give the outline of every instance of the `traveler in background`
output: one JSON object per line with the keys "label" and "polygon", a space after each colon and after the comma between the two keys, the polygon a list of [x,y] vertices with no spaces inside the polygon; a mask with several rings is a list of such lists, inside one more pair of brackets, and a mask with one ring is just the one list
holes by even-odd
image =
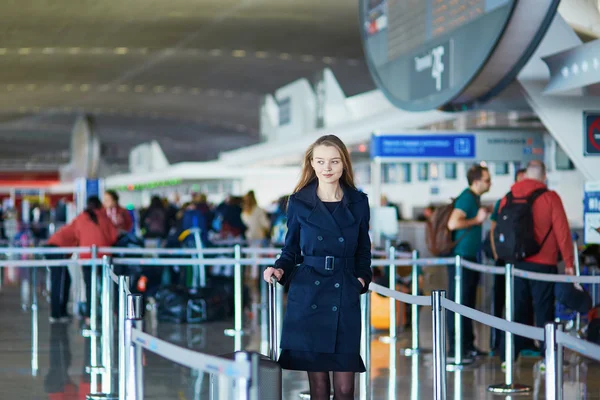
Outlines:
{"label": "traveler in background", "polygon": [[141,217],[141,223],[144,236],[145,239],[159,239],[163,240],[167,238],[170,228],[168,211],[161,200],[158,196],[153,196],[150,205],[143,213]]}
{"label": "traveler in background", "polygon": [[[481,207],[480,197],[491,189],[491,179],[489,171],[486,167],[479,165],[474,165],[467,171],[468,188],[463,191],[456,200],[448,222],[448,228],[452,233],[452,239],[455,244],[453,255],[457,255],[468,261],[476,262],[481,249],[482,239],[482,225],[490,215],[487,209]],[[468,307],[475,308],[476,302],[476,295],[480,272],[462,268],[462,304]],[[485,354],[477,349],[474,344],[475,339],[472,320],[467,318],[461,318],[463,330],[462,346],[466,356],[473,356]],[[455,331],[454,314],[448,311],[447,316],[449,348],[448,354],[454,355]],[[455,266],[451,265],[448,269],[448,289],[449,297],[455,301]]]}
{"label": "traveler in background", "polygon": [[[98,197],[92,196],[88,198],[86,210],[78,216],[69,224],[62,227],[50,238],[48,244],[52,246],[63,247],[90,247],[94,245],[101,247],[113,246],[117,239],[117,230],[107,216]],[[68,274],[66,266],[65,268],[51,268],[51,297],[52,303],[51,322],[64,322],[68,317],[66,311],[70,282],[70,278],[64,275]],[[89,321],[91,298],[91,270],[89,266],[84,266],[83,272],[86,289],[86,322]],[[91,253],[81,253],[79,259],[91,259]],[[99,253],[98,258],[104,255]]]}
{"label": "traveler in background", "polygon": [[114,190],[110,190],[105,192],[103,199],[103,203],[106,214],[113,224],[118,229],[119,234],[128,233],[133,229],[133,221],[128,211],[119,205],[119,196]]}
{"label": "traveler in background", "polygon": [[[494,316],[502,318],[505,305],[505,275],[494,275],[494,289],[493,306]],[[504,266],[507,262],[498,258],[495,248],[494,239],[494,231],[496,224],[498,213],[502,199],[499,199],[495,204],[493,211],[490,217],[491,223],[491,228],[489,234],[490,245],[493,257],[496,266]],[[491,344],[492,352],[498,352],[503,350],[501,347],[502,340],[501,339],[502,335],[501,331],[491,327],[491,329],[493,340]],[[517,171],[515,175],[515,182],[519,182],[526,178],[526,169],[522,168]]]}
{"label": "traveler in background", "polygon": [[279,198],[277,202],[277,208],[273,213],[271,217],[271,242],[273,246],[282,247],[284,244],[288,229],[287,228],[287,206],[289,199],[289,195],[287,195]]}
{"label": "traveler in background", "polygon": [[247,228],[241,219],[243,199],[237,196],[228,196],[224,203],[220,205],[217,212],[221,221],[219,235],[221,239],[245,239],[245,233]]}
{"label": "traveler in background", "polygon": [[[503,208],[510,204],[508,196],[512,197],[511,203],[520,200],[533,199],[531,210],[533,218],[533,238],[540,248],[539,252],[520,261],[514,262],[514,267],[521,270],[550,274],[558,274],[558,257],[560,252],[564,261],[566,274],[574,275],[574,251],[569,224],[561,199],[555,191],[548,190],[546,183],[546,167],[542,161],[531,161],[527,166],[525,179],[514,184],[509,195],[502,200],[499,209],[499,215],[503,215]],[[543,328],[546,323],[554,321],[554,283],[536,280],[532,280],[514,277],[514,316],[516,322],[528,324],[532,305],[535,319],[535,325]],[[519,336],[515,336],[515,357],[525,348],[525,341]],[[496,243],[498,254],[502,255],[500,243]],[[496,236],[498,236],[500,225],[499,221],[497,228]],[[506,238],[504,242],[509,242],[511,238]]]}
{"label": "traveler in background", "polygon": [[390,207],[394,208],[396,215],[396,217],[397,221],[401,221],[402,219],[401,213],[399,207],[395,204],[390,202],[387,196],[383,195],[382,194],[380,203],[381,207]]}
{"label": "traveler in background", "polygon": [[265,245],[265,241],[270,230],[270,222],[265,211],[260,208],[257,204],[254,191],[250,190],[243,198],[241,218],[244,224],[247,228],[245,235],[250,247],[261,247]]}
{"label": "traveler in background", "polygon": [[360,355],[361,324],[360,295],[367,294],[372,277],[371,264],[371,244],[369,236],[370,211],[367,196],[356,190],[350,156],[344,143],[336,136],[328,135],[320,138],[307,149],[304,160],[302,176],[288,202],[288,231],[281,255],[273,267],[265,269],[264,278],[267,282],[275,275],[280,283],[289,286],[288,302],[282,330],[279,363],[284,369],[308,371],[311,400],[330,399],[330,372],[333,372],[334,398],[338,400],[354,399],[355,373],[365,372],[365,366]]}

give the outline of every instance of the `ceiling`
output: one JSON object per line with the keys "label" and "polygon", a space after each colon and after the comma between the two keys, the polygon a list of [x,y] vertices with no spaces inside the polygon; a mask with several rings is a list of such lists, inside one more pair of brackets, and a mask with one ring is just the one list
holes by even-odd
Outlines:
{"label": "ceiling", "polygon": [[131,147],[157,139],[171,163],[215,158],[220,151],[241,147],[258,141],[259,109],[263,96],[301,77],[311,78],[325,67],[331,68],[348,96],[375,88],[362,59],[356,4],[347,0],[95,0],[5,0],[0,3],[0,69],[0,169],[29,168],[54,168],[69,161],[71,129],[78,114],[94,115],[96,133],[101,140],[103,160],[125,167]]}

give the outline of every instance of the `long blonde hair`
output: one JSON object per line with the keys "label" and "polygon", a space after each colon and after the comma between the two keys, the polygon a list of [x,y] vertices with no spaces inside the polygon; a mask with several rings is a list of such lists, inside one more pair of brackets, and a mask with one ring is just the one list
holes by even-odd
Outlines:
{"label": "long blonde hair", "polygon": [[342,160],[343,170],[340,180],[342,184],[352,189],[356,189],[350,156],[346,146],[336,135],[326,135],[321,137],[308,147],[304,157],[301,177],[293,192],[296,193],[305,187],[317,178],[314,170],[311,164],[313,157],[314,149],[319,146],[323,145],[324,146],[335,147],[339,152]]}
{"label": "long blonde hair", "polygon": [[253,190],[251,190],[244,196],[242,204],[242,210],[244,214],[248,214],[252,213],[257,206],[257,200],[256,202],[255,194]]}

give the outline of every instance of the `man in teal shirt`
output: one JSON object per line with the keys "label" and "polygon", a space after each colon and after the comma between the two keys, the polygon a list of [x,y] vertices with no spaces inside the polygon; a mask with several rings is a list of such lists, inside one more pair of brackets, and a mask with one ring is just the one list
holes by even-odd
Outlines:
{"label": "man in teal shirt", "polygon": [[[491,186],[491,177],[488,169],[481,165],[474,165],[467,171],[468,188],[463,191],[455,201],[454,209],[449,219],[448,228],[453,234],[453,240],[456,244],[453,250],[453,255],[458,255],[469,261],[476,262],[481,248],[482,238],[482,225],[489,216],[489,212],[480,206],[480,196],[489,191]],[[461,304],[471,308],[475,308],[477,287],[480,273],[463,267],[462,272],[462,295]],[[465,356],[475,356],[485,354],[475,348],[472,320],[466,318],[460,318],[463,329],[462,346]],[[448,312],[447,320],[449,345],[448,354],[454,354],[454,339],[455,333],[454,318],[451,312]],[[455,301],[455,268],[453,264],[448,269],[448,289],[449,297]]]}

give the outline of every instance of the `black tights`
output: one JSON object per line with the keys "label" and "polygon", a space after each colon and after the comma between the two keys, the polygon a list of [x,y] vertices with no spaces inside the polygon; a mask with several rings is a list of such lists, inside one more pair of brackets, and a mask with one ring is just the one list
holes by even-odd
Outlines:
{"label": "black tights", "polygon": [[[354,393],[355,373],[351,372],[333,372],[334,400],[354,400]],[[330,377],[328,372],[308,372],[311,400],[330,400]]]}

